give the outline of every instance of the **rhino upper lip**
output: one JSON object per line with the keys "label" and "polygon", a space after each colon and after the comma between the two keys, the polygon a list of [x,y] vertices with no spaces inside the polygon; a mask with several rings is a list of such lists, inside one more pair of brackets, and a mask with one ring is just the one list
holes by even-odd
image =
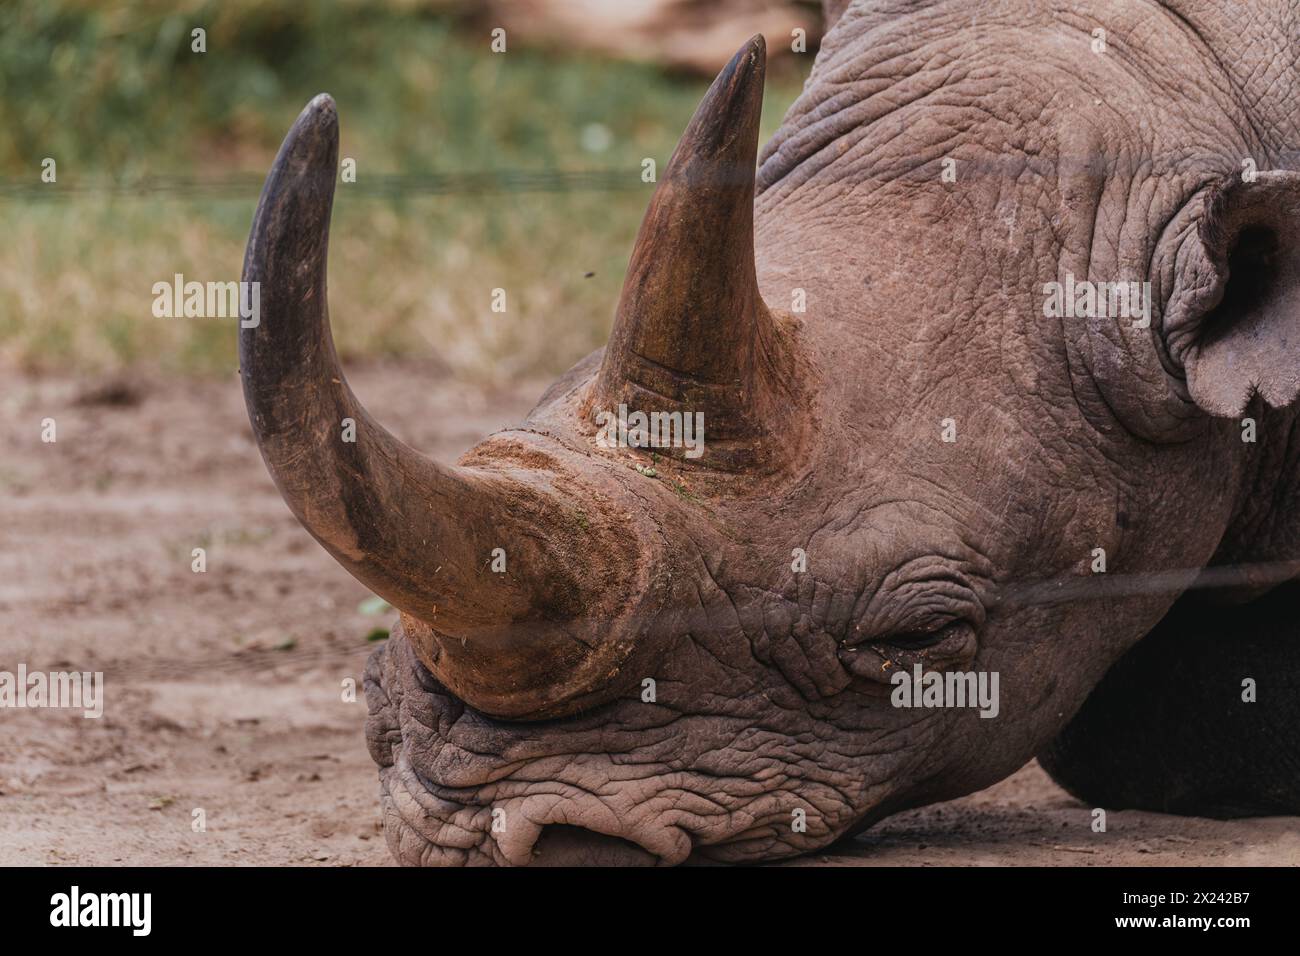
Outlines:
{"label": "rhino upper lip", "polygon": [[[426,695],[435,709],[455,708],[429,726],[439,743],[432,765],[417,766],[404,749],[393,767],[402,771],[395,785],[413,787],[441,802],[468,811],[505,807],[534,795],[566,791],[563,811],[528,820],[532,833],[528,842],[498,838],[488,819],[481,833],[480,849],[495,840],[497,853],[517,864],[531,859],[547,832],[559,828],[565,830],[561,855],[581,854],[583,842],[591,843],[590,852],[607,862],[623,857],[625,862],[647,862],[633,859],[638,849],[659,864],[680,863],[694,847],[696,838],[680,825],[665,824],[658,828],[633,825],[610,807],[597,792],[554,776],[543,779],[522,779],[516,776],[523,768],[543,760],[570,757],[577,761],[587,752],[580,746],[560,746],[581,741],[567,736],[602,725],[618,704],[611,701],[580,715],[533,722],[502,720],[483,713],[456,698],[426,670],[419,681],[419,693]],[[486,738],[505,734],[508,738],[538,742],[552,741],[555,745],[520,757],[486,752]],[[399,804],[398,811],[409,828],[434,846],[444,846],[428,834],[427,819],[410,820]],[[685,853],[681,852],[681,833],[688,837]],[[485,791],[503,789],[510,792],[485,796]],[[447,823],[456,811],[449,811],[438,823]],[[633,845],[621,850],[611,840]],[[598,808],[603,812],[583,813]]]}
{"label": "rhino upper lip", "polygon": [[[564,854],[578,854],[588,852],[601,855],[608,862],[647,862],[634,857],[639,850],[658,864],[682,862],[686,854],[674,854],[670,859],[661,848],[656,849],[650,834],[641,829],[624,825],[609,827],[587,823],[573,824],[565,817],[529,821],[532,833],[525,844],[499,839],[490,826],[482,833],[481,846],[495,839],[497,852],[514,863],[527,862],[537,854],[538,847],[548,832],[560,828],[568,832]],[[485,801],[481,803],[473,798],[490,783],[467,787],[449,787],[441,784],[414,767],[410,767],[415,783],[437,799],[468,809],[475,806],[492,807],[499,802],[504,803],[528,797],[528,792],[517,794],[504,801]],[[413,820],[406,823],[433,845],[439,845],[427,836]],[[610,841],[622,841],[629,845],[622,850]],[[587,793],[583,799],[598,801],[598,796]],[[493,781],[498,783],[510,779],[506,776]],[[565,803],[571,805],[573,801],[567,798]],[[583,841],[590,845],[585,851]],[[519,785],[526,788],[527,784],[521,781]]]}

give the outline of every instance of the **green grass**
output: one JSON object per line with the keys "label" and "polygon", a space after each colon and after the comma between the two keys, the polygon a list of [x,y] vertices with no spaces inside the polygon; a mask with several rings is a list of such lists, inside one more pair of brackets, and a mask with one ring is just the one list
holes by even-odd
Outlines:
{"label": "green grass", "polygon": [[[345,356],[436,356],[467,374],[497,378],[561,370],[605,339],[635,232],[652,188],[640,182],[641,160],[652,156],[661,169],[708,83],[644,66],[516,48],[503,56],[489,53],[487,27],[423,11],[427,3],[134,3],[105,11],[93,2],[11,1],[0,5],[0,212],[6,231],[0,250],[0,358],[40,368],[109,369],[142,364],[179,372],[228,372],[235,367],[233,320],[153,318],[151,286],[179,272],[198,281],[237,279],[259,185],[286,129],[311,95],[328,90],[338,101],[342,127],[341,155],[357,160],[358,183],[339,185],[331,247],[330,295],[336,338]],[[378,177],[516,170],[625,170],[622,188],[580,188],[569,191],[412,194],[384,199],[372,188]],[[234,183],[221,191],[135,195],[129,184],[178,175]],[[764,125],[769,133],[799,90],[799,77],[770,80]],[[41,159],[58,162],[58,184],[40,186]],[[189,30],[207,29],[207,53],[191,53]],[[491,289],[506,288],[508,312],[491,312]],[[591,133],[594,125],[609,132],[604,149]]]}

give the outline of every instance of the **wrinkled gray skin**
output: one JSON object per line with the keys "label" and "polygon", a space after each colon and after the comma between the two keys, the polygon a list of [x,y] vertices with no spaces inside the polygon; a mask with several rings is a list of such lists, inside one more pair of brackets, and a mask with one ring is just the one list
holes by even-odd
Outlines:
{"label": "wrinkled gray skin", "polygon": [[[1200,227],[1209,195],[1251,160],[1263,172],[1295,166],[1298,26],[1289,4],[956,2],[850,2],[826,37],[806,89],[761,157],[755,227],[759,287],[773,312],[789,310],[793,288],[807,290],[807,313],[792,317],[812,396],[798,464],[759,494],[696,503],[622,468],[693,584],[695,604],[661,626],[671,636],[653,671],[658,702],[642,703],[636,690],[581,715],[535,724],[491,719],[456,701],[419,663],[401,633],[373,658],[367,677],[372,751],[379,762],[388,842],[403,863],[680,862],[692,854],[725,861],[769,860],[811,851],[899,810],[969,793],[1011,774],[1060,733],[1113,663],[1154,628],[1204,566],[1296,559],[1294,365],[1300,334],[1285,341],[1295,269],[1286,249],[1267,260],[1279,278],[1255,308],[1210,315],[1221,290]],[[1044,318],[1042,286],[1069,273],[1097,281],[1151,278],[1157,308],[1151,331],[1127,320]],[[976,710],[892,708],[889,673],[919,660],[929,668],[999,672],[1000,715],[982,720]],[[1108,575],[1134,584],[1102,600],[1016,600],[1027,581],[1089,579],[1094,549],[1105,548]],[[1290,226],[1294,187],[1287,175],[1263,178],[1267,202],[1227,204],[1276,232]],[[551,392],[529,419],[539,429],[572,414],[572,397],[596,372],[588,360]],[[1275,581],[1219,590],[1223,601],[1252,599]],[[1258,443],[1241,442],[1241,417],[1257,419]],[[807,549],[808,573],[791,572],[791,549]],[[941,181],[943,158],[956,159],[957,183]],[[1094,28],[1107,30],[1108,52],[1092,52]],[[913,648],[915,633],[936,631],[937,645]],[[941,420],[952,418],[958,441],[941,442]],[[806,831],[791,827],[797,809],[806,811]]]}

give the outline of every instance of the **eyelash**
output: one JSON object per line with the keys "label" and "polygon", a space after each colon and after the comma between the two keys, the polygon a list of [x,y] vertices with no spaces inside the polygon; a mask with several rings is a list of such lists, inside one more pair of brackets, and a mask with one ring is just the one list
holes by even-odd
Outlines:
{"label": "eyelash", "polygon": [[855,675],[879,682],[888,682],[897,669],[909,669],[918,665],[927,669],[942,669],[962,665],[974,659],[978,649],[978,626],[969,617],[939,619],[933,624],[883,635],[856,645],[845,645],[839,652],[841,662]]}
{"label": "eyelash", "polygon": [[923,650],[931,648],[943,642],[949,630],[966,622],[959,620],[938,623],[935,627],[924,629],[917,629],[888,636],[880,643],[907,650]]}
{"label": "eyelash", "polygon": [[968,620],[960,618],[939,623],[931,629],[886,635],[876,641],[871,642],[872,649],[881,657],[899,666],[910,666],[915,663],[936,662],[952,658],[961,658],[971,651],[974,638],[974,625]]}

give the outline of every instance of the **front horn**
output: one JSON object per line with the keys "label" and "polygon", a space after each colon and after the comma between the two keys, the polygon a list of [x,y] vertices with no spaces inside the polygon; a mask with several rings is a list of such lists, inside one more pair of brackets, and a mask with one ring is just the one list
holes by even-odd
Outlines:
{"label": "front horn", "polygon": [[[328,236],[337,169],[338,127],[335,103],[323,94],[307,104],[284,141],[264,187],[254,219],[243,268],[243,281],[259,284],[260,314],[241,323],[239,351],[244,394],[254,437],[280,493],[300,522],[346,570],[401,611],[408,631],[420,629],[422,657],[446,684],[483,709],[506,716],[541,712],[574,695],[591,692],[611,664],[579,630],[594,604],[588,574],[566,570],[576,562],[556,560],[569,549],[562,530],[573,522],[567,488],[577,483],[568,469],[525,466],[505,455],[485,467],[442,467],[402,443],[367,414],[345,381],[330,333],[326,292]],[[506,573],[492,573],[492,554],[500,546],[510,555]],[[492,449],[510,446],[499,438]]]}

